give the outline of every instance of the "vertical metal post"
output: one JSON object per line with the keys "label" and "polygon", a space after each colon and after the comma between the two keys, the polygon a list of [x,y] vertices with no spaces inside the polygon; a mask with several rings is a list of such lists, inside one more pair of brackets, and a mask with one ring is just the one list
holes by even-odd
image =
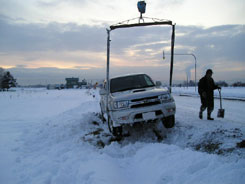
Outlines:
{"label": "vertical metal post", "polygon": [[194,54],[190,54],[194,57],[195,61],[195,92],[196,90],[196,83],[197,85],[196,80],[196,56]]}
{"label": "vertical metal post", "polygon": [[175,35],[175,24],[173,24],[172,26],[172,30],[171,45],[171,57],[170,72],[170,79],[169,83],[170,89],[170,94],[172,90],[172,81],[173,69],[174,55],[174,49]]}
{"label": "vertical metal post", "polygon": [[106,78],[107,82],[106,80],[107,87],[106,85],[106,93],[107,91],[106,98],[106,106],[107,118],[107,122],[109,119],[109,114],[108,110],[109,112],[108,106],[110,86],[109,73],[110,66],[109,68],[110,60],[110,40],[111,42],[110,37],[110,31],[112,30],[107,29],[107,69],[106,74],[107,72]]}
{"label": "vertical metal post", "polygon": [[197,86],[196,79],[196,57],[195,60],[195,93],[196,91],[196,84]]}
{"label": "vertical metal post", "polygon": [[[195,61],[195,92],[196,90],[196,83],[197,85],[196,78],[196,73],[197,61],[196,56],[192,53],[188,54],[176,53],[173,55],[190,55],[194,57]],[[164,53],[164,50],[163,53],[163,59],[165,59],[165,55],[172,55],[168,53]],[[187,81],[187,83],[188,83],[188,82]]]}

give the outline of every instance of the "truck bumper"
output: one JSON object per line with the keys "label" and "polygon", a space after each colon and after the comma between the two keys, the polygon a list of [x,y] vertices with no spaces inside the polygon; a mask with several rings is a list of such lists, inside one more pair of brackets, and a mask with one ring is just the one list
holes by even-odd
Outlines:
{"label": "truck bumper", "polygon": [[113,120],[113,125],[114,127],[121,126],[127,124],[133,124],[137,122],[147,122],[153,120],[161,119],[175,114],[176,110],[176,107],[174,102],[168,102],[170,103],[165,103],[157,105],[139,108],[121,110],[119,111],[109,111],[109,117],[110,115],[112,122]]}

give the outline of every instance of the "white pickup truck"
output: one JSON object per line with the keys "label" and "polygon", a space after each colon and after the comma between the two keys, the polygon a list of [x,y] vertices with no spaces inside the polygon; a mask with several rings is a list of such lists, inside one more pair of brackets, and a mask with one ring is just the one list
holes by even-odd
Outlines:
{"label": "white pickup truck", "polygon": [[108,126],[113,135],[122,135],[122,126],[126,124],[133,124],[137,122],[150,122],[156,120],[161,120],[166,128],[172,128],[175,123],[175,116],[176,108],[174,100],[172,96],[167,89],[162,88],[160,82],[156,82],[156,85],[149,76],[145,74],[132,74],[111,78],[110,82],[108,101],[107,98],[106,84],[100,91],[101,99],[100,104],[102,116],[108,122]]}

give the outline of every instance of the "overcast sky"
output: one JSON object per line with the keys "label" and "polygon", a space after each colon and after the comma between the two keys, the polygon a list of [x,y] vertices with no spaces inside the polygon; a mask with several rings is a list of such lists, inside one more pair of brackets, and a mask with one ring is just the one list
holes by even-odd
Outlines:
{"label": "overcast sky", "polygon": [[[37,84],[64,83],[66,77],[79,77],[80,81],[84,78],[91,80],[105,79],[106,55],[106,28],[113,24],[139,16],[135,0],[56,0],[0,0],[0,67],[10,71],[17,79],[18,84]],[[172,20],[176,25],[175,53],[194,53],[197,58],[197,79],[201,77],[207,68],[212,68],[214,72],[213,76],[216,81],[224,80],[230,83],[236,81],[245,81],[245,0],[148,0],[144,16]],[[162,52],[168,53],[170,48],[171,27],[163,26],[154,26],[152,27],[145,27],[115,30],[111,32],[111,75],[135,72],[146,72],[156,80],[169,81],[169,56],[162,60]],[[188,75],[194,81],[194,58],[190,56],[183,56],[175,55],[173,81],[184,81]]]}

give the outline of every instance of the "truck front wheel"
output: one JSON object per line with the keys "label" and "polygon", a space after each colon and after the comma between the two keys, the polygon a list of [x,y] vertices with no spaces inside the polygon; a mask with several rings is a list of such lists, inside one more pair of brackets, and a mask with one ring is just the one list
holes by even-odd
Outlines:
{"label": "truck front wheel", "polygon": [[108,122],[108,126],[109,130],[113,135],[117,137],[122,136],[122,126],[117,127],[113,127],[113,123],[110,117],[109,116]]}
{"label": "truck front wheel", "polygon": [[176,116],[173,115],[163,118],[162,122],[165,128],[173,128],[175,124],[175,117]]}
{"label": "truck front wheel", "polygon": [[106,119],[104,117],[104,113],[103,112],[101,103],[100,102],[101,115],[101,119],[103,123],[103,125],[106,121]]}

